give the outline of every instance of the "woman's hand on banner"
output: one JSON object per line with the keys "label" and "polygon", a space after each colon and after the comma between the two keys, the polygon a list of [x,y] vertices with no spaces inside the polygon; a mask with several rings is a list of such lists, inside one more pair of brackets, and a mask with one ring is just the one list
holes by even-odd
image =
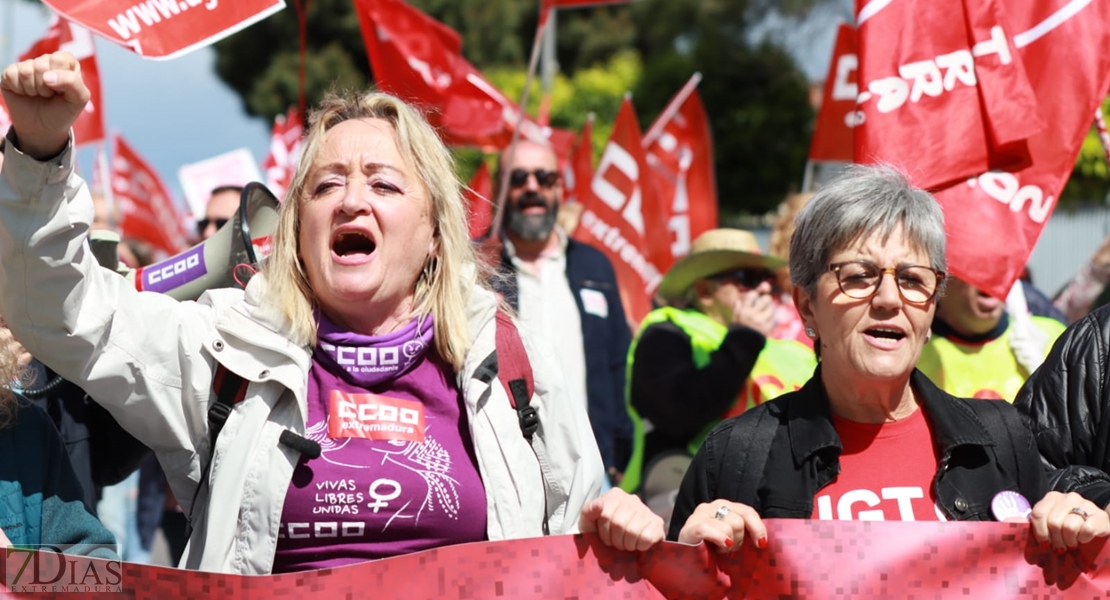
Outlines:
{"label": "woman's hand on banner", "polygon": [[630,551],[644,551],[665,538],[663,519],[651,511],[638,497],[615,488],[585,504],[580,515],[579,528],[582,533],[597,533],[602,542],[619,550]]}
{"label": "woman's hand on banner", "polygon": [[1065,494],[1054,491],[1049,493],[1034,506],[1030,515],[1030,520],[1036,540],[1042,544],[1050,544],[1052,548],[1058,552],[1063,552],[1098,538],[1110,536],[1110,515],[1092,502],[1073,492]]}
{"label": "woman's hand on banner", "polygon": [[768,545],[767,528],[756,511],[748,505],[721,500],[700,504],[687,520],[679,534],[679,542],[690,544],[706,542],[716,546],[720,552],[730,552],[738,550],[746,537],[750,538],[753,546],[763,549]]}

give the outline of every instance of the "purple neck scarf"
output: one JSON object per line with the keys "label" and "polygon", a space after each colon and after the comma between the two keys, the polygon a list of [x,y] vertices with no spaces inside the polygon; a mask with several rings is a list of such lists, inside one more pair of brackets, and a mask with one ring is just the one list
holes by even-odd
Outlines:
{"label": "purple neck scarf", "polygon": [[389,381],[411,369],[425,354],[433,338],[434,328],[433,318],[430,314],[422,320],[415,318],[407,325],[392,333],[379,336],[370,336],[351,332],[337,327],[320,311],[316,311],[318,343],[314,351],[314,358],[330,372],[348,382],[367,389]]}

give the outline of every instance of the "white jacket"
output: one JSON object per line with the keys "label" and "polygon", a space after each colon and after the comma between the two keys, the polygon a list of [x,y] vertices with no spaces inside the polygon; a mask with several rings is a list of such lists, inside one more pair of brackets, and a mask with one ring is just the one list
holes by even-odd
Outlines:
{"label": "white jacket", "polygon": [[[271,572],[284,501],[299,454],[277,441],[285,429],[305,435],[307,377],[312,349],[293,345],[283,334],[283,318],[260,302],[267,290],[263,276],[255,276],[245,291],[229,289],[209,291],[197,302],[179,302],[160,294],[136,291],[126,279],[97,265],[86,240],[93,208],[85,182],[72,171],[72,146],[57,159],[42,164],[19,152],[9,140],[0,180],[0,313],[27,350],[104,405],[121,425],[156,452],[176,496],[195,526],[181,566],[192,569],[262,575]],[[487,492],[489,540],[541,536],[545,509],[551,534],[574,533],[582,505],[599,493],[603,468],[583,404],[566,399],[559,371],[525,338],[535,377],[534,403],[541,423],[531,447],[522,435],[516,415],[499,380],[488,384],[474,377],[477,368],[494,349],[496,299],[491,292],[475,289],[467,306],[472,341],[457,383],[463,394],[479,469]],[[206,411],[213,400],[212,381],[217,361],[250,382],[245,399],[236,406],[210,452]],[[200,485],[202,469],[212,456],[208,485]]]}

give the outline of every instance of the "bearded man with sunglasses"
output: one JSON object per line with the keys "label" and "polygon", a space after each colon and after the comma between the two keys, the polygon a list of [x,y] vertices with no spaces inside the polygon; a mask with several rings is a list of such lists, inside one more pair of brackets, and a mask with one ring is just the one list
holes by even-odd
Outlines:
{"label": "bearded man with sunglasses", "polygon": [[[535,340],[547,340],[561,365],[570,397],[585,404],[610,483],[616,486],[628,461],[632,443],[632,423],[624,405],[625,363],[631,335],[618,291],[614,269],[606,256],[594,247],[572,239],[555,223],[564,191],[557,158],[552,148],[527,140],[520,140],[511,151],[506,150],[500,158],[498,169],[510,169],[502,229],[501,280],[492,284],[517,311],[524,326],[533,332]],[[493,178],[499,184],[503,177]]]}
{"label": "bearded man with sunglasses", "polygon": [[642,483],[645,501],[666,520],[681,478],[708,431],[720,421],[777,396],[800,388],[812,376],[816,363],[812,349],[796,341],[769,338],[775,316],[771,293],[775,270],[785,265],[785,259],[762,254],[753,234],[739,229],[716,229],[705,232],[692,243],[690,253],[670,268],[660,284],[659,296],[669,304],[646,315],[630,352],[629,401],[636,432],[632,459],[621,487],[632,492]]}

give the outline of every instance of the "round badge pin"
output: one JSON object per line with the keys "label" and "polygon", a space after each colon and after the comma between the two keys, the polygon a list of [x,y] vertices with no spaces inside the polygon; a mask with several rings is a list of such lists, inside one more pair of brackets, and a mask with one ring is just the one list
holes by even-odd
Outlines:
{"label": "round badge pin", "polygon": [[1021,494],[1015,491],[1009,490],[997,493],[993,498],[991,504],[991,510],[996,520],[1001,521],[1014,518],[1028,519],[1032,508],[1028,500]]}

